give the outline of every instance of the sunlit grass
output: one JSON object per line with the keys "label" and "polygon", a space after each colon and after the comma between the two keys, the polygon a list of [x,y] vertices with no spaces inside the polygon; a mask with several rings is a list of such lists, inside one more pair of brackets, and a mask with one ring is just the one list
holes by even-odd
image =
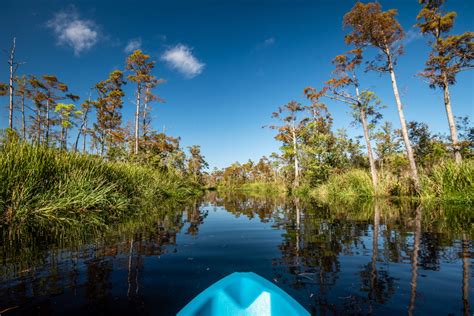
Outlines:
{"label": "sunlit grass", "polygon": [[347,201],[370,198],[378,196],[383,197],[411,197],[427,199],[434,199],[446,201],[453,201],[465,203],[472,203],[474,200],[474,160],[467,160],[458,166],[454,161],[446,161],[434,167],[430,170],[421,173],[422,185],[420,192],[416,193],[408,176],[400,175],[396,175],[389,172],[379,173],[379,182],[376,190],[373,188],[369,172],[362,170],[350,170],[344,173],[331,175],[326,182],[311,190],[310,195],[322,201],[341,200]]}
{"label": "sunlit grass", "polygon": [[61,151],[54,149],[14,142],[6,145],[0,150],[0,205],[1,223],[6,224],[50,225],[54,224],[67,225],[75,224],[101,226],[115,221],[126,215],[148,208],[168,197],[180,199],[195,193],[198,189],[197,185],[186,179],[170,172],[164,172],[132,163],[118,162],[109,162],[94,156]]}

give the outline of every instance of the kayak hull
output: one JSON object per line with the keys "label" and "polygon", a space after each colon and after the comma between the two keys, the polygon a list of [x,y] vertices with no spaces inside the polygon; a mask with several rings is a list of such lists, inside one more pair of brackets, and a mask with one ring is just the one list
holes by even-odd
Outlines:
{"label": "kayak hull", "polygon": [[300,304],[280,288],[274,284],[252,272],[244,273],[235,272],[218,281],[202,292],[184,307],[176,316],[218,316],[229,315],[248,316],[252,315],[265,316],[281,316],[304,315],[310,315]]}

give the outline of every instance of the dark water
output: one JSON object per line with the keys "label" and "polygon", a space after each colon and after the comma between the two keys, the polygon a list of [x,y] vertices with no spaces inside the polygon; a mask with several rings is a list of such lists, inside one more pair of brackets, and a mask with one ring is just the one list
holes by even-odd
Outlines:
{"label": "dark water", "polygon": [[48,232],[42,236],[22,234],[20,238],[4,234],[1,247],[0,310],[9,310],[4,314],[136,314],[173,315],[197,294],[219,279],[235,271],[252,271],[274,282],[296,299],[310,312],[317,315],[364,314],[472,315],[473,281],[472,263],[473,209],[468,207],[428,206],[381,201],[366,204],[319,206],[312,203],[286,198],[232,196],[220,197],[211,194],[201,201],[167,208],[129,221],[100,234],[80,231]]}

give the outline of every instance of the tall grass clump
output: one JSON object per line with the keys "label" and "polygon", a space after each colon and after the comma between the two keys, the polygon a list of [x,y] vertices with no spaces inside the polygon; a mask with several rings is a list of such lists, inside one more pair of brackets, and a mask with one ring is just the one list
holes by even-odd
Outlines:
{"label": "tall grass clump", "polygon": [[429,169],[421,171],[422,183],[422,187],[419,192],[415,191],[413,183],[408,175],[404,174],[397,175],[388,171],[383,172],[379,172],[379,182],[376,190],[373,189],[369,173],[362,170],[350,170],[344,173],[331,175],[328,180],[311,191],[310,195],[322,201],[328,201],[341,200],[349,202],[354,199],[358,199],[377,196],[384,197],[433,199],[466,203],[474,203],[474,160],[465,160],[459,165],[449,159]]}
{"label": "tall grass clump", "polygon": [[85,154],[67,152],[41,146],[34,146],[19,142],[11,142],[4,145],[0,150],[0,224],[26,224],[35,226],[84,224],[98,226],[110,223],[168,197],[182,198],[196,191],[196,186],[172,173],[166,173],[135,164],[122,162],[109,162],[101,158]]}
{"label": "tall grass clump", "polygon": [[330,176],[326,182],[320,185],[312,192],[312,196],[324,201],[343,199],[343,200],[360,199],[371,197],[375,195],[375,194],[370,175],[367,171],[357,169],[341,174],[334,174]]}
{"label": "tall grass clump", "polygon": [[412,180],[408,174],[404,174],[398,175],[393,173],[389,171],[379,172],[379,180],[376,195],[380,196],[391,197],[411,197],[416,196],[416,191]]}
{"label": "tall grass clump", "polygon": [[465,160],[459,165],[452,161],[446,161],[434,167],[430,172],[423,176],[423,186],[422,197],[427,198],[437,198],[448,201],[460,201],[470,203],[474,202],[474,160]]}

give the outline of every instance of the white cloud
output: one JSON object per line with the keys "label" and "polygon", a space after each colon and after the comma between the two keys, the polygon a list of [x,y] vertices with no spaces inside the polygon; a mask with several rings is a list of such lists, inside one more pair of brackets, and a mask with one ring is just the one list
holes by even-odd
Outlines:
{"label": "white cloud", "polygon": [[142,43],[142,42],[141,38],[137,38],[129,40],[124,50],[127,54],[132,52],[138,49],[141,49]]}
{"label": "white cloud", "polygon": [[401,41],[404,46],[410,45],[409,44],[423,38],[423,36],[419,31],[412,28],[407,31],[404,38]]}
{"label": "white cloud", "polygon": [[273,37],[271,37],[264,40],[264,41],[258,44],[257,45],[257,49],[261,49],[272,45],[275,43],[275,38]]}
{"label": "white cloud", "polygon": [[172,68],[177,70],[189,78],[194,77],[198,75],[203,71],[205,64],[200,62],[192,53],[192,49],[183,44],[179,44],[167,50],[164,53],[161,57],[161,59],[168,63]]}
{"label": "white cloud", "polygon": [[272,37],[267,39],[262,43],[264,46],[268,46],[271,45],[275,43],[275,39]]}
{"label": "white cloud", "polygon": [[99,40],[99,33],[97,24],[94,21],[81,19],[73,6],[69,10],[56,13],[54,17],[47,22],[47,26],[53,30],[57,37],[59,44],[72,47],[76,56],[92,48]]}

